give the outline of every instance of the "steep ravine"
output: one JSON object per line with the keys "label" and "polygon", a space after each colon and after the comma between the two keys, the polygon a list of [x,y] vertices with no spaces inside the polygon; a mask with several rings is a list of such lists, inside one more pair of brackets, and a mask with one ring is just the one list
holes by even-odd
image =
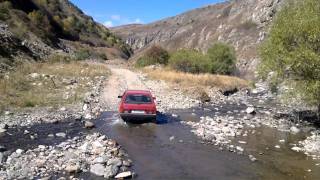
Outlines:
{"label": "steep ravine", "polygon": [[212,5],[197,9],[172,17],[152,23],[143,25],[129,25],[117,27],[111,29],[114,33],[118,35],[129,45],[135,50],[137,57],[139,53],[153,44],[159,44],[171,51],[182,48],[193,48],[205,51],[215,42],[220,41],[228,43],[233,45],[237,51],[239,75],[252,77],[258,62],[257,47],[262,41],[266,37],[266,33],[271,22],[281,5],[282,0],[232,0],[223,3]]}

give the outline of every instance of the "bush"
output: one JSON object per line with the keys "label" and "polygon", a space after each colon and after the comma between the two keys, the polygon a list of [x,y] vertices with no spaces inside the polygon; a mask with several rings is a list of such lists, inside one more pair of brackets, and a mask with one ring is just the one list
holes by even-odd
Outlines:
{"label": "bush", "polygon": [[239,28],[245,30],[247,30],[256,29],[258,25],[257,26],[257,22],[256,24],[255,22],[251,20],[248,20],[239,25]]}
{"label": "bush", "polygon": [[0,5],[0,20],[5,20],[9,18],[10,17],[9,12],[9,8],[11,8],[11,3],[8,1],[3,1],[5,2],[1,2]]}
{"label": "bush", "polygon": [[261,77],[266,78],[271,71],[275,72],[274,82],[285,82],[292,85],[293,89],[292,93],[297,96],[302,98],[308,104],[317,106],[320,114],[320,42],[320,5],[318,0],[306,0],[302,1],[294,0],[288,3],[278,14],[271,29],[269,37],[262,45],[260,51],[262,62],[259,70]]}
{"label": "bush", "polygon": [[173,53],[169,60],[169,66],[176,70],[184,72],[195,73],[205,73],[210,72],[210,66],[208,57],[196,50],[191,50],[183,49],[181,50],[176,51],[178,52]]}
{"label": "bush", "polygon": [[232,74],[235,71],[236,67],[236,58],[235,51],[233,48],[226,44],[222,43],[216,43],[210,48],[208,50],[207,54],[210,60],[211,68],[211,73],[228,75]]}
{"label": "bush", "polygon": [[169,54],[166,50],[159,46],[152,46],[151,48],[146,51],[145,55],[138,60],[136,64],[137,66],[142,67],[150,65],[159,64],[164,64],[164,65],[168,64]]}
{"label": "bush", "polygon": [[81,49],[83,50],[80,50],[75,53],[75,59],[78,60],[85,60],[91,57],[91,53],[90,50],[85,49]]}

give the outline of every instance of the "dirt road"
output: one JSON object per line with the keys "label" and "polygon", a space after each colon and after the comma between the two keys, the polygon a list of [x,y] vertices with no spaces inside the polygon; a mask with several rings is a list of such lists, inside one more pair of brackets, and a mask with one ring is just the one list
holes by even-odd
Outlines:
{"label": "dirt road", "polygon": [[197,100],[186,96],[178,89],[174,89],[168,86],[165,82],[161,81],[153,80],[146,78],[145,75],[138,72],[135,72],[120,66],[109,65],[109,70],[110,68],[112,74],[105,86],[102,97],[107,107],[107,110],[116,111],[119,100],[117,96],[122,94],[126,89],[143,90],[150,90],[157,99],[158,106],[158,110],[164,112],[170,109],[181,109],[190,108],[198,105],[200,103]]}
{"label": "dirt road", "polygon": [[102,96],[108,106],[109,110],[116,111],[119,100],[117,96],[121,95],[126,89],[138,89],[136,90],[144,89],[148,89],[148,88],[141,80],[138,76],[137,73],[135,73],[127,69],[122,68],[120,67],[110,66],[111,72],[112,74],[107,83],[104,91]]}

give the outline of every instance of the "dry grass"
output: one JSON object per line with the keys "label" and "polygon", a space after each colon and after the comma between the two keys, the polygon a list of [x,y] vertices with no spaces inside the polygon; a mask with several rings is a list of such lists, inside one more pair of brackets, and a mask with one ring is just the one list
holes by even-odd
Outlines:
{"label": "dry grass", "polygon": [[[102,76],[106,76],[110,73],[105,66],[96,64],[90,64],[79,62],[71,62],[69,63],[28,63],[18,66],[15,71],[11,72],[7,76],[0,79],[0,111],[7,109],[16,108],[42,106],[58,106],[75,103],[83,99],[85,93],[89,91],[96,79],[96,77]],[[32,72],[38,74],[37,77],[31,77]],[[68,84],[72,80],[77,82],[72,85]]]}
{"label": "dry grass", "polygon": [[158,69],[154,70],[150,69],[144,69],[144,70],[150,78],[155,79],[163,80],[168,82],[177,84],[184,88],[201,87],[214,87],[220,89],[232,89],[236,88],[240,89],[243,88],[248,87],[248,82],[245,80],[236,77],[220,75],[204,74],[194,74],[179,72],[168,69]]}

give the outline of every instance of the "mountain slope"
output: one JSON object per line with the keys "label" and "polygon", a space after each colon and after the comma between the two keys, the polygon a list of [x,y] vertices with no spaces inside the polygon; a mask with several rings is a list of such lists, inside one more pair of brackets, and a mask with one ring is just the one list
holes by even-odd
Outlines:
{"label": "mountain slope", "polygon": [[29,57],[32,59],[41,59],[55,50],[59,49],[67,52],[73,49],[69,46],[75,42],[80,43],[92,47],[104,47],[124,57],[130,57],[130,48],[125,44],[105,27],[102,25],[97,23],[90,17],[84,14],[82,11],[67,0],[0,0],[0,39],[5,43],[1,43],[0,50],[1,64],[4,66],[8,64],[7,62],[14,62],[17,56],[24,56]]}
{"label": "mountain slope", "polygon": [[142,25],[137,24],[133,25],[128,25],[114,28],[111,30],[121,37],[129,45],[134,49],[137,55],[152,44],[159,44],[171,51],[182,48],[193,48],[205,51],[215,42],[219,41],[226,42],[233,45],[237,51],[238,61],[238,67],[240,75],[252,75],[257,63],[257,46],[264,38],[266,34],[267,28],[281,4],[281,0],[232,0],[227,2],[196,9],[177,16],[158,21],[150,24]]}

